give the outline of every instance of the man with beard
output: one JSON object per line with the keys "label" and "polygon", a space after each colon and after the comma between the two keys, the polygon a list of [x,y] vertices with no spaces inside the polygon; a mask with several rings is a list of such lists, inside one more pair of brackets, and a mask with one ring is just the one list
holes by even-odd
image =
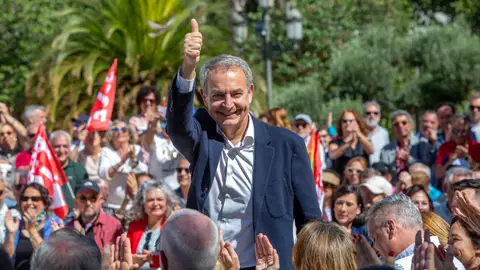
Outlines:
{"label": "man with beard", "polygon": [[97,245],[102,252],[105,245],[114,243],[117,237],[123,233],[122,227],[119,221],[115,218],[106,214],[102,209],[102,205],[104,200],[100,192],[100,188],[95,182],[87,181],[80,187],[76,189],[75,196],[74,220],[67,224],[67,227],[72,227],[83,234],[95,241]]}
{"label": "man with beard", "polygon": [[380,161],[380,154],[383,147],[389,143],[389,135],[387,130],[379,125],[381,117],[381,108],[379,104],[375,101],[370,101],[363,104],[364,116],[364,122],[369,130],[368,139],[372,142],[374,149],[374,153],[369,156],[370,165]]}

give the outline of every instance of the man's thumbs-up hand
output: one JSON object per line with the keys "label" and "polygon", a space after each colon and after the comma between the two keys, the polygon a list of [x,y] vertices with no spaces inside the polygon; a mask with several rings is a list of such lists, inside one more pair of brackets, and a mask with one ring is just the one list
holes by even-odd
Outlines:
{"label": "man's thumbs-up hand", "polygon": [[202,45],[202,35],[199,31],[199,27],[197,22],[194,18],[191,21],[191,26],[192,30],[191,33],[186,34],[184,41],[184,60],[181,73],[182,78],[190,80],[194,79],[195,75],[195,69],[198,62],[199,62]]}

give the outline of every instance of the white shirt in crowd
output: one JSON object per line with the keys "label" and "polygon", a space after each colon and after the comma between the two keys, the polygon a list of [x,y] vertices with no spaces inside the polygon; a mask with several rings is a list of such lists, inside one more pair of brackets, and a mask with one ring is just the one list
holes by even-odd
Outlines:
{"label": "white shirt in crowd", "polygon": [[155,179],[164,181],[172,190],[176,190],[180,187],[178,182],[177,177],[176,169],[180,160],[181,156],[171,141],[164,138],[158,136],[154,136],[154,142],[152,152],[150,157],[150,161],[149,172],[153,175]]}
{"label": "white shirt in crowd", "polygon": [[[6,204],[4,203],[3,203],[0,209],[0,245],[3,245],[6,239],[6,235],[5,218],[6,215],[9,210]],[[19,212],[17,210],[13,209],[9,211],[13,212],[12,213],[12,216],[19,219],[21,216]]]}
{"label": "white shirt in crowd", "polygon": [[378,125],[374,131],[373,134],[369,134],[368,139],[372,142],[374,149],[374,153],[372,153],[369,157],[370,166],[371,165],[380,161],[380,155],[381,151],[385,145],[389,144],[389,135],[388,131],[384,128]]}
{"label": "white shirt in crowd", "polygon": [[143,156],[139,145],[135,145],[135,155],[137,156],[138,164],[136,167],[132,167],[132,161],[129,159],[119,168],[113,177],[108,176],[108,170],[113,166],[120,162],[121,158],[117,152],[111,147],[103,147],[101,150],[99,166],[99,174],[100,178],[108,182],[109,189],[109,193],[107,201],[107,207],[114,209],[120,209],[122,203],[125,197],[125,193],[127,177],[129,173],[147,172],[149,170],[143,160]]}
{"label": "white shirt in crowd", "polygon": [[[256,265],[255,254],[255,235],[253,227],[252,185],[254,154],[254,127],[251,116],[249,116],[249,122],[245,137],[242,141],[234,145],[227,139],[217,126],[217,130],[224,138],[224,145],[212,184],[207,198],[206,205],[209,216],[223,232],[223,237],[226,242],[230,242],[238,255],[240,263],[242,268],[248,267],[252,267]],[[177,75],[177,84],[180,93],[185,93],[193,91],[193,81],[186,80]]]}

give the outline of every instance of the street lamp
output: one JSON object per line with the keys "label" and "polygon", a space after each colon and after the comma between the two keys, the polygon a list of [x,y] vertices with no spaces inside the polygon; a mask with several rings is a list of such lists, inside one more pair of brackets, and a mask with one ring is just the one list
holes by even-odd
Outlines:
{"label": "street lamp", "polygon": [[294,46],[294,50],[298,50],[298,43],[303,37],[303,33],[302,16],[299,10],[290,4],[288,4],[286,14],[286,26],[287,38],[292,41],[293,41]]}
{"label": "street lamp", "polygon": [[247,38],[248,33],[248,29],[247,20],[245,14],[240,10],[232,10],[231,19],[232,25],[232,29],[235,42],[239,44],[244,43]]}

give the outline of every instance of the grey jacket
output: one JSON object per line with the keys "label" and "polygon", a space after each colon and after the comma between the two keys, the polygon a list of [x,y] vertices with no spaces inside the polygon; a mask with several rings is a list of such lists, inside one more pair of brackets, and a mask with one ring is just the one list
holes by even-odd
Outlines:
{"label": "grey jacket", "polygon": [[[416,136],[412,134],[410,137],[410,141],[409,150],[410,154],[408,162],[409,165],[415,163],[420,162],[430,166],[435,163],[436,155],[435,147],[432,147],[428,142],[422,141]],[[380,154],[380,160],[385,163],[392,166],[395,162],[397,150],[398,143],[396,139],[384,146]]]}

